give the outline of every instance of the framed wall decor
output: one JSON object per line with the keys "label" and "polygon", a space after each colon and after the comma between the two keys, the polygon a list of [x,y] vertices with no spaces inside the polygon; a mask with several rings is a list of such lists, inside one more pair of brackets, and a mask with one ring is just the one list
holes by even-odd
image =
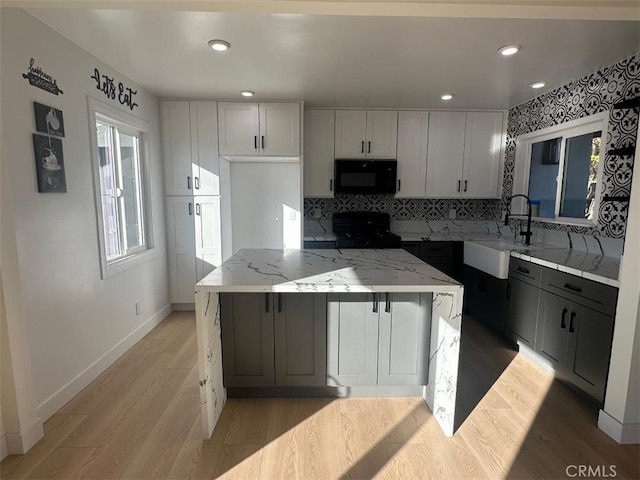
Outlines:
{"label": "framed wall decor", "polygon": [[37,134],[33,134],[33,142],[37,176],[38,190],[41,193],[62,193],[66,192],[66,183],[62,145],[61,139],[49,136]]}
{"label": "framed wall decor", "polygon": [[34,108],[36,131],[50,135],[54,135],[60,137],[65,137],[63,115],[62,111],[52,107],[35,102],[34,103]]}

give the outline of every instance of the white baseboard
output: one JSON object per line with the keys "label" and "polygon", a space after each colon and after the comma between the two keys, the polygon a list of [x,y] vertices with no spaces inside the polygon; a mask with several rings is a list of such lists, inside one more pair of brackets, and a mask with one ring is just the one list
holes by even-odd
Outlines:
{"label": "white baseboard", "polygon": [[23,454],[27,452],[44,436],[42,418],[38,418],[34,423],[21,432],[16,434],[7,433],[2,437],[0,447],[2,460],[8,455],[17,454]]}
{"label": "white baseboard", "polygon": [[640,444],[640,424],[625,424],[621,423],[603,410],[600,409],[598,419],[598,428],[620,444]]}
{"label": "white baseboard", "polygon": [[1,461],[8,456],[8,448],[7,443],[6,434],[5,434],[0,437],[0,461]]}
{"label": "white baseboard", "polygon": [[36,407],[37,413],[44,422],[54,414],[92,381],[112,364],[130,348],[172,312],[172,308],[171,304],[167,304],[131,333],[86,368],[75,377]]}
{"label": "white baseboard", "polygon": [[195,311],[195,303],[173,303],[172,306],[174,311]]}

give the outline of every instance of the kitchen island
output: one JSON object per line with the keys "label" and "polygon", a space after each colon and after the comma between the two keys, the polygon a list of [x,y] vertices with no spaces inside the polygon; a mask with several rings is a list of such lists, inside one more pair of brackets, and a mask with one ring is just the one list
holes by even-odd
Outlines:
{"label": "kitchen island", "polygon": [[223,383],[220,294],[233,293],[268,293],[361,294],[372,294],[375,312],[379,293],[388,295],[413,293],[430,294],[430,319],[428,355],[424,362],[428,370],[428,380],[422,390],[422,395],[446,435],[453,435],[462,313],[463,287],[457,282],[410,254],[401,249],[303,250],[240,250],[195,286],[199,377],[204,439],[209,439],[227,398],[227,392]]}

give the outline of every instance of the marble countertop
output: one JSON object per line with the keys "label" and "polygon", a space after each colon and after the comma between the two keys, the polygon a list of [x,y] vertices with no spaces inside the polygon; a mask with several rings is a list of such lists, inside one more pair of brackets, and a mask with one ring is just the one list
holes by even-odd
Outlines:
{"label": "marble countertop", "polygon": [[541,248],[529,249],[524,248],[511,251],[510,255],[517,258],[584,278],[615,287],[619,287],[618,279],[620,266],[620,258],[603,256],[577,250],[551,246],[545,246]]}
{"label": "marble countertop", "polygon": [[362,292],[458,292],[462,288],[459,283],[402,249],[355,249],[343,250],[321,249],[296,250],[258,249],[246,249],[235,254],[196,285],[197,291],[224,292]]}

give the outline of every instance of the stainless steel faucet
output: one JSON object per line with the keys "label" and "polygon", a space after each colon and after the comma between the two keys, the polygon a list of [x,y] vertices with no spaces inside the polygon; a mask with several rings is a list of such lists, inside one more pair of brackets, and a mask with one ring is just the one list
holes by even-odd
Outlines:
{"label": "stainless steel faucet", "polygon": [[[520,235],[525,237],[524,244],[528,246],[530,243],[530,239],[533,234],[531,231],[531,202],[530,198],[526,195],[522,194],[517,194],[510,197],[507,202],[507,208],[505,216],[505,226],[509,226],[509,217],[527,217],[527,231],[520,231]],[[511,203],[513,199],[518,197],[522,197],[527,200],[528,208],[528,212],[526,215],[522,214],[511,214],[509,211],[511,207]]]}

